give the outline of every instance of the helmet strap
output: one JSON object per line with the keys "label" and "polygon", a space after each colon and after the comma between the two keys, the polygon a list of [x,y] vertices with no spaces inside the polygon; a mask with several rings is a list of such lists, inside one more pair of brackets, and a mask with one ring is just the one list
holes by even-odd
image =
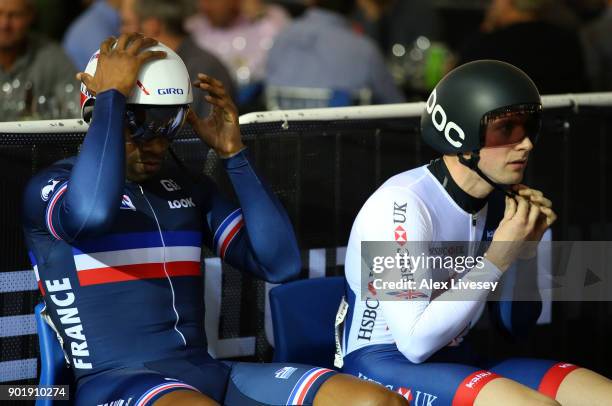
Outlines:
{"label": "helmet strap", "polygon": [[478,165],[480,158],[479,151],[472,151],[470,158],[465,158],[462,153],[458,153],[457,155],[459,162],[475,172],[484,180],[488,183],[495,189],[500,191],[507,196],[512,198],[515,194],[512,190],[502,185],[496,183],[481,171]]}

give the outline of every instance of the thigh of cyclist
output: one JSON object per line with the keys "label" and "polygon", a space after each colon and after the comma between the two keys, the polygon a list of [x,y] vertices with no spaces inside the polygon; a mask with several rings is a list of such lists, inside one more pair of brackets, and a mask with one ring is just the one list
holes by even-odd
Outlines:
{"label": "thigh of cyclist", "polygon": [[[344,366],[342,371],[356,376],[365,380],[375,381],[400,394],[409,400],[411,405],[452,405],[455,397],[466,391],[465,398],[475,398],[478,393],[477,389],[497,376],[496,375],[474,366],[447,362],[427,362],[419,364],[414,364],[398,351],[395,345],[378,345],[360,349],[353,352],[344,357]],[[460,386],[465,381],[470,381],[475,380],[474,384],[462,390]]]}
{"label": "thigh of cyclist", "polygon": [[337,372],[329,369],[289,363],[275,364],[241,363],[231,363],[231,371],[224,403],[229,406],[272,405],[312,405],[315,397],[322,385],[330,378],[338,374]]}
{"label": "thigh of cyclist", "polygon": [[123,368],[104,372],[88,378],[84,378],[78,385],[75,397],[75,406],[114,404],[118,405],[149,406],[162,397],[176,391],[185,390],[201,392],[198,388],[178,379],[146,368]]}

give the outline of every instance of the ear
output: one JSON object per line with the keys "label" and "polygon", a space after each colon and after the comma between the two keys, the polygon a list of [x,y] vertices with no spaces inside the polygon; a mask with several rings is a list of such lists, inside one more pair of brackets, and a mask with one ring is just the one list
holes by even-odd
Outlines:
{"label": "ear", "polygon": [[143,34],[148,37],[156,38],[163,33],[164,29],[163,23],[157,18],[152,17],[146,19],[141,22],[141,29]]}

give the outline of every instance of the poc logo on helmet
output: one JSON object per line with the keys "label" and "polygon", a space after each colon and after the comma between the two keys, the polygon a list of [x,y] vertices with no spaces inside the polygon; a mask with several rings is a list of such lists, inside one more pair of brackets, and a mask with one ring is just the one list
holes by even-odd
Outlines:
{"label": "poc logo on helmet", "polygon": [[[443,132],[446,139],[453,147],[460,148],[463,144],[462,142],[456,139],[457,138],[464,140],[465,138],[465,133],[454,121],[447,121],[447,117],[446,113],[441,105],[437,104],[437,96],[436,89],[434,89],[429,97],[427,101],[426,108],[427,113],[431,115],[431,119],[434,126],[438,131]],[[454,131],[455,135],[454,139],[450,136]]]}
{"label": "poc logo on helmet", "polygon": [[175,94],[180,95],[184,94],[184,93],[183,89],[179,88],[160,88],[162,89],[157,89],[158,94],[161,95],[168,95]]}

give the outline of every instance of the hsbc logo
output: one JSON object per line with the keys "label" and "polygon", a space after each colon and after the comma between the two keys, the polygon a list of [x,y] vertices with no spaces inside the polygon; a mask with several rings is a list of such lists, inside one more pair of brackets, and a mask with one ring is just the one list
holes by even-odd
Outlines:
{"label": "hsbc logo", "polygon": [[403,397],[409,402],[413,400],[413,395],[412,397],[411,389],[408,389],[403,387],[399,387],[396,392],[400,394]]}
{"label": "hsbc logo", "polygon": [[443,133],[447,141],[455,148],[460,148],[463,144],[461,140],[465,140],[465,134],[462,128],[454,122],[447,120],[447,115],[443,107],[437,103],[437,94],[435,88],[427,100],[426,109],[427,113],[431,115],[431,119],[434,126],[439,132]]}
{"label": "hsbc logo", "polygon": [[388,389],[392,391],[393,391],[393,385],[386,385],[379,381],[372,379],[360,372],[358,372],[358,378],[359,378],[366,381],[373,382],[386,387]]}
{"label": "hsbc logo", "polygon": [[401,246],[403,246],[407,241],[407,234],[404,228],[400,225],[399,225],[395,228],[394,233],[394,237],[396,242]]}
{"label": "hsbc logo", "polygon": [[[399,204],[394,201],[393,204],[393,224],[402,223],[406,223],[406,219],[407,203]],[[394,230],[394,238],[399,244],[401,246],[405,244],[407,240],[407,235],[405,229],[399,224]]]}
{"label": "hsbc logo", "polygon": [[371,295],[376,296],[377,294],[376,288],[373,286],[373,282],[369,282],[368,285],[368,291],[369,291]]}
{"label": "hsbc logo", "polygon": [[399,387],[394,391],[404,397],[409,403],[412,406],[434,406],[437,396],[435,395],[419,391],[419,390],[414,391],[410,388]]}
{"label": "hsbc logo", "polygon": [[411,389],[409,392],[409,396],[414,398],[414,401],[410,401],[410,406],[434,406],[437,396],[429,393],[423,392],[417,390],[413,394]]}
{"label": "hsbc logo", "polygon": [[180,95],[184,94],[184,93],[183,89],[177,88],[160,88],[162,89],[157,89],[157,93],[160,95],[168,95],[175,94]]}
{"label": "hsbc logo", "polygon": [[358,332],[357,340],[365,340],[369,341],[371,340],[377,316],[377,310],[380,304],[380,302],[376,299],[367,298],[365,302],[366,308],[363,312],[361,320],[361,325]]}
{"label": "hsbc logo", "polygon": [[191,208],[196,207],[195,203],[193,202],[192,198],[187,198],[178,200],[168,201],[169,207],[170,209],[187,208]]}

